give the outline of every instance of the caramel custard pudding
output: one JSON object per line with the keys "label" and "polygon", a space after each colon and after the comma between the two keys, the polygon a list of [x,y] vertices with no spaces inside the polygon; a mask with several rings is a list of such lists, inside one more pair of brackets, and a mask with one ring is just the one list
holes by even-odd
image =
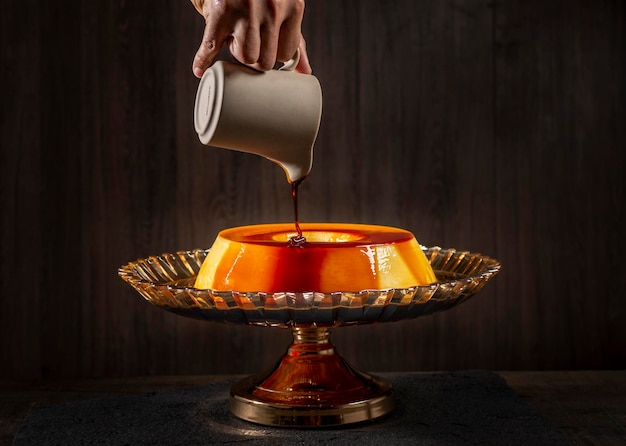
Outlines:
{"label": "caramel custard pudding", "polygon": [[300,228],[306,241],[296,247],[289,241],[300,234],[294,230],[294,225],[284,223],[234,227],[220,232],[202,265],[195,283],[195,288],[225,291],[277,293],[282,292],[354,292],[370,289],[408,288],[414,286],[431,284],[437,281],[430,264],[412,233],[395,227],[353,224],[319,223],[300,224]]}

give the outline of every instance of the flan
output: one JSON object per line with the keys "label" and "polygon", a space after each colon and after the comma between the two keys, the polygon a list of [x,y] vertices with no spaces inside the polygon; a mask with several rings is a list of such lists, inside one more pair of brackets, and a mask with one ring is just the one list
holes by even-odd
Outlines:
{"label": "flan", "polygon": [[374,290],[401,288],[432,284],[437,280],[431,266],[412,232],[394,227],[354,224],[318,223],[300,225],[306,242],[298,246],[289,245],[289,240],[297,235],[294,225],[285,223],[244,226],[225,229],[219,233],[201,267],[195,283],[195,288],[222,291],[255,292],[275,293],[280,292],[356,292],[369,289]]}

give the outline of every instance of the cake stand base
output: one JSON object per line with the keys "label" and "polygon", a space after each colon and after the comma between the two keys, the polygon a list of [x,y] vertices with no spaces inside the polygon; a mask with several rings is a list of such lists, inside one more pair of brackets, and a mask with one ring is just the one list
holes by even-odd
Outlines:
{"label": "cake stand base", "polygon": [[330,328],[309,327],[293,329],[294,339],[287,352],[269,374],[248,377],[234,384],[231,389],[230,410],[237,417],[258,424],[270,426],[314,428],[340,426],[371,421],[390,413],[394,408],[394,403],[391,384],[381,378],[356,371],[338,355],[329,339]]}

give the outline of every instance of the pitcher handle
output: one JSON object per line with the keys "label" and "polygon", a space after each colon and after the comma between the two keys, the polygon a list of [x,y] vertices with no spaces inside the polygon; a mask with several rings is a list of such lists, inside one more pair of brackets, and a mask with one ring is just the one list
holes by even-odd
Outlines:
{"label": "pitcher handle", "polygon": [[279,68],[279,71],[293,71],[297,66],[299,62],[300,58],[300,51],[299,47],[296,51],[296,52],[292,58],[288,61],[284,63],[282,67]]}

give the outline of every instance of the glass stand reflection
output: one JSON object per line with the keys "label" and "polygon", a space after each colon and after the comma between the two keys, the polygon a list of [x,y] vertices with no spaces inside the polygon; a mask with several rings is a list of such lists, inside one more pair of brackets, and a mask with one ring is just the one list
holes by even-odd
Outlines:
{"label": "glass stand reflection", "polygon": [[334,426],[374,420],[389,413],[394,407],[391,385],[383,379],[354,370],[336,351],[329,338],[331,328],[293,328],[294,339],[287,352],[269,373],[244,379],[233,386],[231,392],[230,407],[233,414],[245,420],[264,425],[303,427]]}

